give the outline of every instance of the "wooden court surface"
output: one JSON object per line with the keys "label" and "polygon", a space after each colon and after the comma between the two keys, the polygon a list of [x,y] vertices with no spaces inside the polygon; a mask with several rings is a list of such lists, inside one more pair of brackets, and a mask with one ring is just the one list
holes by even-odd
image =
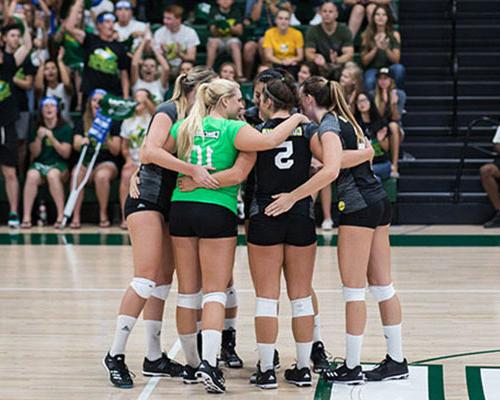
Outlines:
{"label": "wooden court surface", "polygon": [[[128,343],[127,360],[128,367],[137,373],[134,390],[121,390],[111,387],[100,361],[111,343],[117,310],[123,289],[129,284],[132,274],[131,247],[127,246],[87,245],[11,245],[0,245],[0,399],[38,400],[43,399],[153,399],[216,398],[205,394],[201,385],[185,386],[180,381],[164,379],[151,381],[140,374],[144,350],[143,325],[138,322]],[[443,365],[445,398],[452,400],[468,400],[465,366],[500,366],[500,246],[482,245],[480,239],[476,245],[458,246],[393,246],[394,280],[403,305],[404,321],[404,346],[407,358],[411,362],[466,353],[489,352],[431,361],[427,364]],[[315,387],[308,389],[295,388],[282,380],[284,368],[279,371],[279,390],[262,391],[248,384],[248,379],[254,368],[257,358],[253,327],[254,295],[249,273],[245,246],[238,246],[235,270],[235,280],[240,302],[237,349],[246,364],[242,370],[225,370],[228,391],[223,398],[254,399],[268,398],[305,399],[314,397]],[[329,352],[336,357],[344,354],[344,316],[336,258],[336,246],[318,246],[314,286],[319,296],[323,339]],[[368,321],[362,358],[363,362],[378,362],[385,354],[385,345],[376,305],[368,293]],[[394,236],[417,235],[462,235],[499,237],[500,230],[484,230],[478,227],[438,227],[413,226],[392,228]],[[294,360],[295,349],[290,330],[290,307],[286,295],[281,293],[279,348],[283,367],[288,367]],[[177,353],[175,358],[183,363],[183,357],[176,340],[174,315],[175,285],[166,309],[162,336],[164,348]],[[386,399],[400,399],[387,387]],[[369,399],[359,388],[354,399]],[[95,227],[83,228],[82,233],[96,232]],[[32,233],[53,231],[33,229]],[[119,233],[118,229],[100,232]],[[0,235],[9,233],[4,228]]]}

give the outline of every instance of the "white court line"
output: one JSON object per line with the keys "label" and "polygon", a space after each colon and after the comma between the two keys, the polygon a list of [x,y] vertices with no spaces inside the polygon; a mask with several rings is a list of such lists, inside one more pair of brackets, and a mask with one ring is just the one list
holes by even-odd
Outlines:
{"label": "white court line", "polygon": [[[76,292],[94,292],[98,293],[111,292],[122,292],[126,289],[120,288],[45,288],[37,287],[33,288],[13,287],[0,287],[0,292]],[[398,293],[421,294],[500,294],[500,289],[405,289],[397,289]],[[315,293],[341,293],[342,289],[315,289]],[[254,289],[236,289],[240,293],[254,293]],[[177,290],[172,290],[171,293],[177,293]],[[282,290],[281,293],[286,293],[286,290]]]}
{"label": "white court line", "polygon": [[[137,400],[148,400],[161,378],[159,377],[150,378],[148,382],[139,396]],[[170,350],[168,352],[168,357],[171,359],[175,358],[178,352],[181,348],[180,338],[177,338]]]}

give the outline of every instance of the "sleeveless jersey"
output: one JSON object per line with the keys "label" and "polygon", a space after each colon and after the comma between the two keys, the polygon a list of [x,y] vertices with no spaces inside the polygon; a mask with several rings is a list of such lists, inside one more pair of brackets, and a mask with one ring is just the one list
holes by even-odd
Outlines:
{"label": "sleeveless jersey", "polygon": [[[267,205],[273,202],[272,195],[290,192],[307,181],[310,176],[310,167],[312,155],[310,148],[310,140],[317,131],[317,126],[313,124],[302,124],[295,129],[284,142],[273,149],[257,153],[257,159],[255,167],[255,190],[250,215],[263,211]],[[308,216],[312,216],[312,199],[308,197],[297,202],[288,212]],[[259,124],[256,128],[263,134],[267,134],[286,119],[280,118],[275,118]]]}
{"label": "sleeveless jersey", "polygon": [[[241,128],[248,123],[236,120],[218,119],[208,116],[203,119],[203,132],[199,133],[195,135],[193,147],[189,159],[183,160],[194,164],[208,166],[215,168],[214,172],[228,169],[233,166],[239,151],[235,148],[234,143],[236,136]],[[216,190],[201,188],[196,189],[190,192],[182,192],[176,187],[172,197],[172,201],[187,201],[213,204],[225,207],[237,214],[237,196],[239,185],[227,187],[223,187]],[[181,120],[174,125],[171,130],[171,134],[177,141],[179,128],[183,121]]]}
{"label": "sleeveless jersey", "polygon": [[[140,189],[140,193],[139,198],[159,205],[165,208],[169,208],[173,191],[175,187],[177,178],[177,172],[163,168],[154,164],[142,164],[139,171]],[[171,102],[165,102],[158,106],[156,114],[160,113],[164,113],[169,116],[173,124],[175,124],[177,120],[177,111],[175,103]],[[154,115],[150,123],[154,120]]]}
{"label": "sleeveless jersey", "polygon": [[[365,208],[379,201],[387,196],[385,191],[380,183],[376,179],[369,162],[366,162],[355,167],[348,169],[342,169],[337,180],[338,204],[338,210],[344,214],[348,214]],[[320,135],[327,131],[333,131],[339,135],[344,150],[358,150],[358,140],[354,128],[350,122],[342,117],[337,118],[334,114],[328,113],[322,119],[319,130]]]}

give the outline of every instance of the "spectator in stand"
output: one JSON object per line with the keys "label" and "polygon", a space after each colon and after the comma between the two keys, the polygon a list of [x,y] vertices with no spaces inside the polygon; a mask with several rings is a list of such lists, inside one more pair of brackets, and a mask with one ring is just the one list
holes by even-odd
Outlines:
{"label": "spectator in stand", "polygon": [[179,69],[179,74],[188,74],[194,67],[194,63],[191,61],[183,61],[180,66]]}
{"label": "spectator in stand", "polygon": [[297,81],[299,85],[302,85],[308,78],[312,76],[319,75],[319,71],[317,67],[313,62],[307,61],[303,61],[300,65]]}
{"label": "spectator in stand", "polygon": [[398,165],[400,145],[404,138],[404,131],[402,127],[402,116],[406,101],[406,95],[404,91],[397,89],[394,81],[388,68],[382,68],[378,71],[374,98],[375,104],[380,115],[384,119],[388,122],[390,147],[391,151],[391,177],[395,178],[399,178]]}
{"label": "spectator in stand", "polygon": [[353,113],[355,109],[356,100],[357,96],[363,89],[363,73],[360,67],[356,63],[352,62],[347,62],[342,71],[339,82],[343,88],[345,97],[350,107]]}
{"label": "spectator in stand", "polygon": [[280,9],[287,9],[292,11],[292,6],[289,1],[275,0],[247,0],[245,17],[249,20],[248,25],[252,32],[243,47],[243,68],[246,79],[250,80],[256,64],[257,53],[261,61],[265,60],[264,52],[262,47],[263,41],[263,37],[266,31],[273,26],[274,19]]}
{"label": "spectator in stand", "polygon": [[[111,182],[118,177],[118,157],[120,153],[120,131],[121,123],[117,121],[112,121],[111,129],[98,155],[91,177],[89,181],[95,183],[95,190],[99,206],[99,227],[106,228],[111,225],[108,216],[108,205],[110,186]],[[83,116],[81,120],[76,121],[74,131],[73,148],[78,154],[81,150],[82,146],[86,145],[90,146],[78,177],[79,183],[82,179],[86,171],[86,167],[92,156],[96,143],[88,139],[88,132],[99,108],[99,102],[107,92],[101,89],[97,89],[89,95]],[[70,228],[79,229],[81,225],[81,219],[80,219],[84,193],[82,191],[76,203]],[[72,176],[77,172],[73,169]]]}
{"label": "spectator in stand", "polygon": [[[27,152],[27,144],[31,121],[30,105],[29,98],[33,96],[32,90],[34,83],[34,77],[36,73],[36,68],[33,64],[29,55],[24,61],[17,71],[13,79],[13,92],[17,99],[17,102],[19,114],[16,123],[16,128],[18,143],[18,151],[17,166],[20,173],[24,174],[26,170]],[[21,46],[21,31],[18,29],[12,29],[4,37],[5,51],[12,54]],[[30,29],[29,25],[26,25],[28,30]]]}
{"label": "spectator in stand", "polygon": [[129,97],[130,85],[128,70],[129,64],[125,46],[118,41],[113,39],[114,35],[114,30],[113,25],[116,19],[113,13],[106,12],[99,14],[96,20],[98,35],[88,33],[78,28],[78,9],[83,7],[83,0],[76,0],[75,7],[72,8],[66,22],[66,30],[82,44],[84,52],[84,65],[82,85],[83,99],[84,101],[97,87],[105,90],[116,96]]}
{"label": "spectator in stand", "polygon": [[55,97],[59,100],[58,109],[65,122],[73,126],[70,115],[71,99],[73,90],[71,81],[68,70],[64,64],[64,48],[60,47],[57,60],[49,60],[39,66],[35,80],[35,90],[38,99],[49,96]]}
{"label": "spectator in stand", "polygon": [[137,21],[133,16],[132,3],[127,0],[120,0],[115,5],[115,13],[117,20],[114,25],[114,29],[118,36],[118,41],[125,42],[132,38],[130,49],[132,53],[136,50],[145,34],[147,25],[143,22]]}
{"label": "spectator in stand", "polygon": [[275,20],[276,26],[267,30],[264,37],[263,45],[266,62],[273,64],[273,66],[280,66],[289,72],[296,78],[299,68],[298,64],[304,59],[304,41],[302,33],[297,29],[290,27],[291,12],[287,10],[283,9],[278,11]]}
{"label": "spectator in stand", "polygon": [[236,81],[237,76],[237,72],[236,67],[233,63],[229,62],[225,62],[220,66],[219,71],[219,75],[222,79],[226,79],[232,81]]}
{"label": "spectator in stand", "polygon": [[207,58],[206,63],[208,67],[213,68],[218,52],[229,51],[236,67],[237,79],[241,80],[243,78],[242,61],[242,51],[241,42],[239,38],[243,33],[243,16],[238,8],[234,6],[234,0],[217,0],[217,6],[212,6],[210,10],[209,19],[209,28],[211,36],[208,40],[207,47]]}
{"label": "spectator in stand", "polygon": [[24,30],[23,39],[23,43],[20,47],[14,44],[20,40],[21,32],[19,25],[11,23],[2,28],[2,40],[4,47],[0,49],[0,164],[2,173],[5,179],[5,187],[10,209],[8,220],[8,225],[16,229],[19,225],[18,209],[19,193],[19,184],[16,172],[18,157],[16,123],[19,113],[17,99],[14,93],[14,77],[18,68],[22,65],[29,54],[32,46],[31,38],[28,27],[24,18],[22,20]]}
{"label": "spectator in stand", "polygon": [[484,224],[484,228],[500,228],[500,126],[493,140],[494,150],[496,153],[495,158],[493,163],[483,165],[480,169],[480,176],[483,187],[487,193],[490,201],[495,209],[495,214],[492,219],[488,221]]}
{"label": "spectator in stand", "polygon": [[372,167],[375,174],[381,181],[389,178],[391,174],[391,164],[388,153],[390,147],[387,123],[378,112],[374,102],[366,92],[359,92],[355,99],[355,110],[354,114],[357,121],[367,137],[371,138],[371,143],[375,153],[372,163]]}
{"label": "spectator in stand", "polygon": [[178,77],[180,64],[184,61],[188,61],[195,62],[196,58],[196,47],[201,43],[195,30],[182,24],[183,7],[176,5],[172,5],[165,8],[163,15],[163,22],[164,26],[157,30],[154,35],[154,45],[157,49],[161,49],[170,67],[170,78]]}
{"label": "spectator in stand", "polygon": [[344,64],[353,59],[354,50],[352,34],[345,24],[337,22],[338,12],[336,4],[331,1],[325,1],[320,8],[320,14],[323,22],[319,25],[313,26],[307,31],[305,45],[305,55],[307,60],[315,63],[319,68],[321,75],[333,80],[338,80],[342,68]]}
{"label": "spectator in stand", "polygon": [[401,41],[400,33],[394,30],[392,20],[392,15],[387,7],[383,6],[377,6],[371,21],[362,35],[361,56],[361,60],[365,70],[365,89],[371,91],[375,86],[375,82],[377,71],[383,67],[389,67],[390,71],[396,82],[397,87],[402,89],[404,85],[405,75],[405,68],[400,63],[401,51],[400,53]]}
{"label": "spectator in stand", "polygon": [[38,187],[44,183],[48,183],[50,193],[55,203],[57,211],[57,216],[54,228],[60,228],[64,215],[64,200],[65,195],[63,184],[68,176],[68,160],[71,154],[72,146],[72,129],[62,117],[59,108],[59,100],[55,97],[49,96],[41,99],[37,128],[32,132],[29,145],[32,162],[27,173],[23,198],[23,218],[21,227],[27,229],[32,227],[31,217],[33,204],[38,192]]}
{"label": "spectator in stand", "polygon": [[[163,102],[165,94],[168,90],[170,69],[167,61],[163,55],[161,49],[151,46],[152,42],[150,32],[148,32],[134,54],[131,66],[131,82],[134,94],[138,90],[145,89],[151,94],[156,104]],[[152,48],[154,56],[143,57],[145,47]]]}
{"label": "spectator in stand", "polygon": [[[66,28],[67,20],[62,20],[59,28],[53,38],[55,42],[61,45],[64,49],[64,56],[63,61],[65,65],[69,70],[74,84],[77,98],[76,101],[76,111],[82,111],[82,98],[83,98],[81,90],[82,82],[82,76],[84,65],[84,51],[82,45]],[[76,25],[79,30],[84,31],[88,33],[92,33],[92,28],[84,25],[83,10],[79,4],[73,4],[68,15],[75,13]]]}
{"label": "spectator in stand", "polygon": [[96,29],[98,23],[97,20],[98,16],[103,13],[109,13],[114,14],[114,5],[112,1],[108,0],[90,0],[92,1],[85,0],[84,4],[85,8],[84,12],[85,24],[89,26],[93,29]]}
{"label": "spectator in stand", "polygon": [[371,22],[373,13],[377,5],[389,5],[392,0],[344,0],[342,6],[343,12],[348,20],[348,26],[352,34],[353,38],[356,36],[364,20],[365,15],[369,23]]}
{"label": "spectator in stand", "polygon": [[140,165],[139,152],[151,119],[156,107],[151,93],[146,90],[141,88],[136,91],[134,95],[137,105],[133,116],[123,121],[120,135],[122,139],[121,146],[121,153],[125,161],[124,165],[121,172],[120,185],[120,202],[122,217],[120,229],[127,229],[127,224],[123,214],[125,201],[129,192],[129,186],[131,177]]}

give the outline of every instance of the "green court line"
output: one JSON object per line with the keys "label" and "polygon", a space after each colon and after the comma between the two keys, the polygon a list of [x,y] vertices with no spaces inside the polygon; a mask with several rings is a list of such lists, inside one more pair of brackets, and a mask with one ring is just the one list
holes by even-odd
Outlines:
{"label": "green court line", "polygon": [[[0,245],[58,245],[63,244],[86,245],[130,245],[129,235],[123,234],[78,233],[38,233],[12,232],[0,234]],[[500,247],[500,235],[390,235],[391,245],[395,247]],[[337,235],[318,235],[318,246],[322,247],[337,246]],[[246,244],[246,239],[244,235],[238,235],[238,245],[242,246]]]}
{"label": "green court line", "polygon": [[485,400],[485,397],[482,384],[481,372],[481,368],[477,367],[472,367],[466,366],[466,373],[467,389],[469,397],[469,400]]}
{"label": "green court line", "polygon": [[426,363],[448,359],[463,357],[477,355],[495,353],[499,353],[500,349],[490,349],[492,350],[488,350],[473,352],[459,353],[446,355],[427,359],[412,362],[410,365],[421,365],[425,363]]}
{"label": "green court line", "polygon": [[333,384],[334,383],[325,381],[321,376],[317,384],[314,396],[314,400],[330,400]]}
{"label": "green court line", "polygon": [[427,365],[428,371],[428,386],[429,400],[445,400],[444,380],[443,373],[443,369],[442,365]]}

